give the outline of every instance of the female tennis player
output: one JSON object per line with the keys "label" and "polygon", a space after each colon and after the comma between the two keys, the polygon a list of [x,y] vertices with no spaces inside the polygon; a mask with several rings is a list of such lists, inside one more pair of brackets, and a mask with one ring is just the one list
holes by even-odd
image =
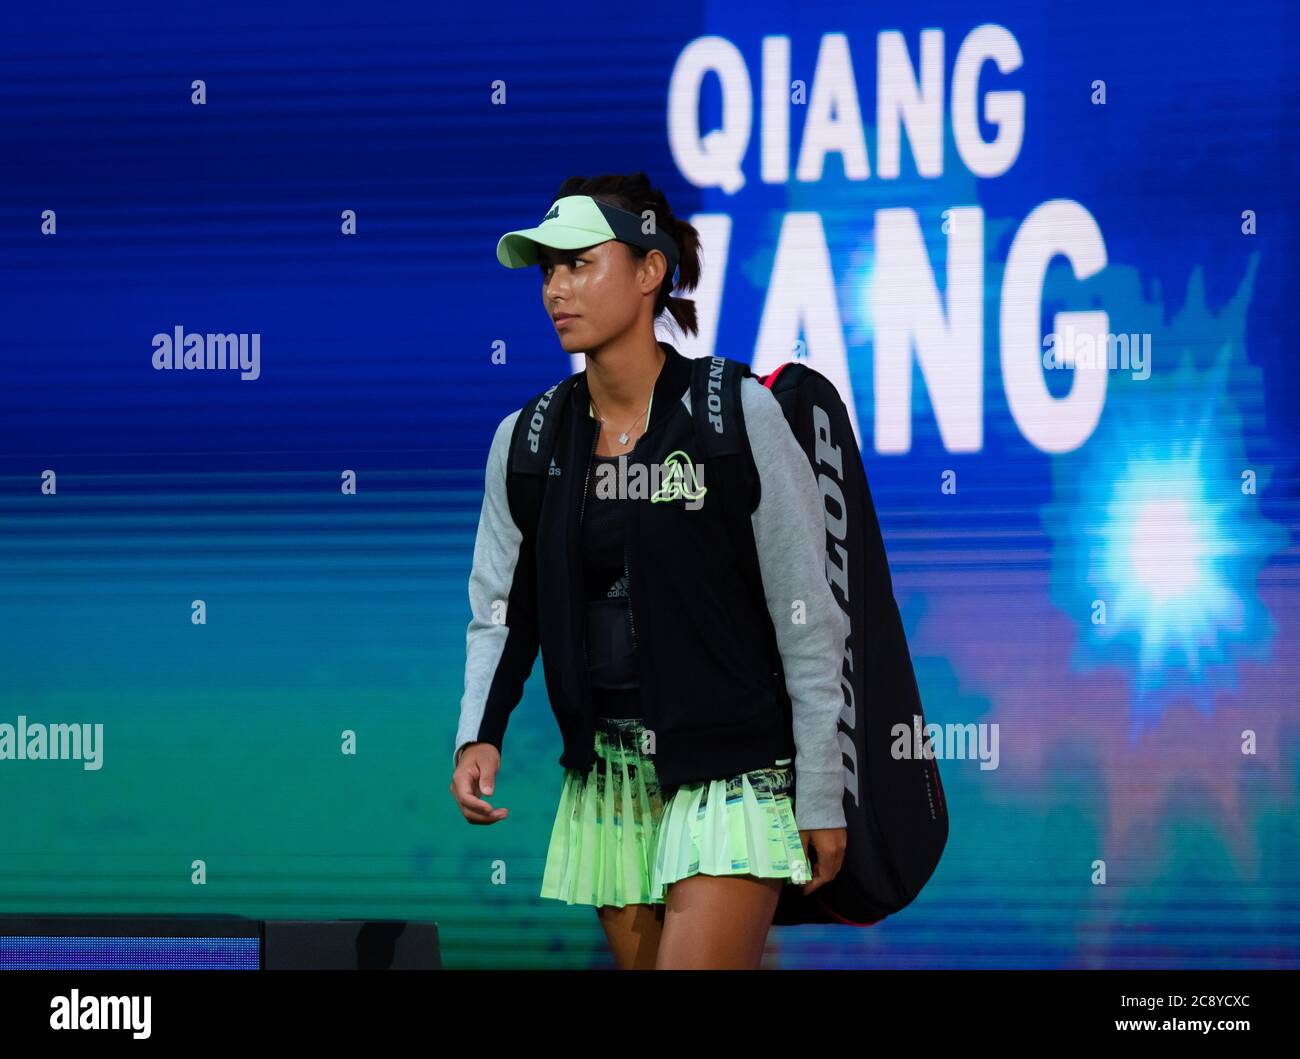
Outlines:
{"label": "female tennis player", "polygon": [[[663,194],[639,173],[566,180],[539,226],[502,235],[497,258],[509,268],[538,267],[542,302],[565,351],[585,354],[586,369],[501,419],[490,449],[469,589],[472,614],[451,792],[470,824],[497,824],[508,812],[489,803],[500,771],[506,722],[541,649],[548,692],[565,743],[559,796],[540,895],[595,907],[618,968],[758,968],[783,885],[814,891],[838,874],[844,856],[843,761],[837,739],[842,658],[848,623],[827,582],[824,515],[816,477],[773,395],[751,375],[741,379],[743,423],[759,487],[744,534],[724,514],[729,498],[699,456],[691,408],[691,359],[656,338],[655,323],[665,314],[682,330],[698,334],[695,303],[671,292],[696,288],[700,275],[699,232],[675,216]],[[530,493],[510,454],[541,447],[551,454]]]}

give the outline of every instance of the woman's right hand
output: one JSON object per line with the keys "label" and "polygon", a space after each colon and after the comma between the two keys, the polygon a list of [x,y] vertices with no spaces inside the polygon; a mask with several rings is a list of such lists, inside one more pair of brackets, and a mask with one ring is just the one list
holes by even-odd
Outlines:
{"label": "woman's right hand", "polygon": [[507,817],[508,808],[494,808],[483,798],[493,793],[495,780],[500,764],[500,755],[496,747],[486,741],[466,744],[462,750],[450,784],[450,790],[466,820],[472,824],[492,824]]}

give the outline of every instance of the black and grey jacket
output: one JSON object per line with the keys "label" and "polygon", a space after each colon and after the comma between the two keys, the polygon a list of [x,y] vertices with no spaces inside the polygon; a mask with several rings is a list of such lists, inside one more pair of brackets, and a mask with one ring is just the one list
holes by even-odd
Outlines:
{"label": "black and grey jacket", "polygon": [[[844,764],[836,730],[843,701],[841,678],[849,622],[827,581],[823,502],[815,474],[772,393],[749,373],[739,380],[749,491],[741,491],[729,457],[703,461],[692,409],[692,360],[661,341],[666,357],[654,388],[649,425],[628,459],[646,469],[651,482],[669,484],[627,505],[626,562],[640,677],[642,716],[654,735],[655,772],[663,786],[727,777],[794,758],[796,822],[800,829],[843,827]],[[563,738],[562,766],[586,770],[594,760],[594,718],[585,655],[585,612],[581,587],[580,520],[599,424],[589,413],[584,371],[576,375],[548,433],[555,440],[534,527],[512,507],[506,471],[513,444],[525,443],[549,410],[541,394],[500,421],[491,444],[470,580],[465,681],[453,761],[467,742],[485,741],[501,749],[509,715],[519,701],[540,647],[549,698]],[[685,489],[672,486],[684,458],[695,470]]]}

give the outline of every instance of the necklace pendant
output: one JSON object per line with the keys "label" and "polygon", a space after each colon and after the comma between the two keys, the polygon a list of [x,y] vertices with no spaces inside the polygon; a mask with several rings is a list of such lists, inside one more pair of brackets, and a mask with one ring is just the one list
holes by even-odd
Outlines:
{"label": "necklace pendant", "polygon": [[623,432],[619,437],[619,441],[621,444],[625,444],[629,441],[629,436],[627,432]]}

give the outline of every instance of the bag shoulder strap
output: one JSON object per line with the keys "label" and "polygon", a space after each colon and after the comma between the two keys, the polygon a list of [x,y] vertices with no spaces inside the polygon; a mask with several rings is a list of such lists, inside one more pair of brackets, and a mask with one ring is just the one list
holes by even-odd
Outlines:
{"label": "bag shoulder strap", "polygon": [[574,373],[524,402],[513,429],[507,463],[507,497],[512,517],[526,537],[534,535],[539,518],[542,496],[549,474],[551,461],[565,405],[577,379]]}
{"label": "bag shoulder strap", "polygon": [[692,365],[691,388],[691,405],[697,433],[705,458],[742,453],[747,446],[740,389],[742,378],[751,373],[748,366],[730,358],[712,356],[696,358]]}
{"label": "bag shoulder strap", "polygon": [[[750,498],[743,513],[746,517],[757,507],[759,481],[746,430],[741,389],[744,378],[754,375],[749,366],[731,358],[713,356],[696,358],[692,366],[691,389],[691,405],[695,435],[706,463],[713,458],[713,473],[724,466],[738,466],[742,480],[738,495]],[[740,460],[717,461],[716,457],[741,456]]]}
{"label": "bag shoulder strap", "polygon": [[[754,374],[748,365],[730,358],[700,357],[692,366],[691,407],[696,439],[705,460],[709,481],[721,481],[722,515],[728,526],[752,595],[752,604],[759,613],[767,613],[751,517],[760,499],[760,480],[750,445],[744,417],[742,387],[746,378]],[[764,622],[766,650],[778,679],[783,709],[788,721],[791,707],[784,683],[784,670],[771,620]]]}

